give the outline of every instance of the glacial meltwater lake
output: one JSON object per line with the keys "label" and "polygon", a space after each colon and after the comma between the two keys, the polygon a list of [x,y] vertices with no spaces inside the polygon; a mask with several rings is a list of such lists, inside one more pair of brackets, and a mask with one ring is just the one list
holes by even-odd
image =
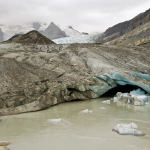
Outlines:
{"label": "glacial meltwater lake", "polygon": [[[150,150],[150,106],[141,106],[123,105],[117,106],[112,100],[110,104],[103,104],[101,100],[107,100],[111,97],[103,97],[105,98],[94,99],[83,101],[78,101],[68,102],[53,106],[48,109],[36,112],[27,113],[16,115],[7,116],[1,117],[0,126],[0,140],[12,141],[12,144],[8,146],[11,150]],[[111,130],[118,124],[127,124],[132,122],[136,123],[141,131],[145,132],[147,134],[144,136],[121,135]],[[86,109],[92,110],[92,113],[83,113],[82,111]],[[58,119],[56,120],[49,120],[51,119]]]}

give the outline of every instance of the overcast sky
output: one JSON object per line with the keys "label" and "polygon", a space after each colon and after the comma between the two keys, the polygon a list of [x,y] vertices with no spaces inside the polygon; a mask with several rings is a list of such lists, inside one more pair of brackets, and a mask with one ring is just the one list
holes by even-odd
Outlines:
{"label": "overcast sky", "polygon": [[82,32],[104,32],[107,28],[112,26],[120,22],[128,20],[132,18],[140,13],[145,11],[150,8],[150,0],[0,0],[0,24],[15,24],[31,22],[35,22],[39,21],[48,23],[53,22],[58,25],[62,26],[66,26],[70,25],[75,29]]}

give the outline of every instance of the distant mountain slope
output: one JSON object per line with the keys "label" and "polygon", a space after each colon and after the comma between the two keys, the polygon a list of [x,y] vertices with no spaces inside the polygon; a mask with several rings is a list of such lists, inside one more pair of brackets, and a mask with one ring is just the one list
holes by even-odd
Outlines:
{"label": "distant mountain slope", "polygon": [[105,35],[104,42],[107,42],[115,39],[116,38],[117,38],[129,32],[142,25],[148,22],[149,20],[150,22],[150,9],[149,9],[143,13],[140,14],[132,19],[128,21],[123,22],[113,26],[114,27],[109,28],[105,31]]}
{"label": "distant mountain slope", "polygon": [[51,22],[49,26],[45,29],[44,35],[48,38],[51,39],[55,39],[63,37],[66,37],[66,34],[57,26],[52,22]]}
{"label": "distant mountain slope", "polygon": [[1,43],[4,39],[4,35],[0,27],[0,41]]}
{"label": "distant mountain slope", "polygon": [[19,34],[14,36],[8,40],[3,43],[14,43],[29,44],[42,44],[40,45],[47,44],[55,44],[55,43],[40,33],[38,31],[35,30],[31,31],[25,34]]}
{"label": "distant mountain slope", "polygon": [[105,44],[118,45],[134,46],[143,46],[150,47],[150,21],[142,25],[137,27],[133,30],[129,32],[128,32],[121,36],[117,38],[115,38],[115,39],[105,43]]}

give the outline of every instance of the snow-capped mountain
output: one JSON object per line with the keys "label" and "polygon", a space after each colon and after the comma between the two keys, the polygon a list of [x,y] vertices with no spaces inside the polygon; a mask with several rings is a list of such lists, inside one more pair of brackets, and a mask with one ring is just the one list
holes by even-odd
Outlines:
{"label": "snow-capped mountain", "polygon": [[35,23],[30,23],[15,25],[0,25],[0,27],[4,35],[4,40],[7,40],[16,34],[24,33],[22,34],[24,34],[32,30],[37,30],[38,28],[38,31],[44,31],[47,27],[48,25],[45,23],[35,22],[37,23],[33,22]]}
{"label": "snow-capped mountain", "polygon": [[82,35],[82,33],[72,28],[72,26],[68,26],[66,27],[62,27],[62,29],[66,34],[68,36],[77,36]]}
{"label": "snow-capped mountain", "polygon": [[[56,39],[57,42],[58,43],[86,43],[86,41],[91,41],[92,35],[88,35],[82,32],[80,32],[74,29],[71,26],[61,27],[56,26],[54,23],[49,24],[40,22],[34,22],[30,23],[19,24],[11,25],[4,25],[0,24],[0,26],[3,36],[3,40],[5,41],[9,39],[13,36],[17,34],[25,34],[30,31],[35,30],[36,30],[50,39]],[[63,39],[67,36],[68,38]],[[57,40],[57,38],[58,38],[60,39]],[[69,38],[70,36],[72,38]],[[62,36],[63,38],[61,38]]]}

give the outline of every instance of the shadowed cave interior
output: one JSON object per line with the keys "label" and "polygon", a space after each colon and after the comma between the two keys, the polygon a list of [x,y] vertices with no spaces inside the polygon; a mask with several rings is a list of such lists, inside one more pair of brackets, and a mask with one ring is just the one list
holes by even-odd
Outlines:
{"label": "shadowed cave interior", "polygon": [[[138,86],[134,85],[130,85],[126,84],[128,85],[119,85],[116,87],[111,89],[99,97],[114,97],[115,96],[117,92],[126,93],[131,93],[129,92],[135,90],[140,89],[144,91],[145,91],[146,95],[148,93],[143,89],[142,89]],[[68,88],[68,90],[72,93],[68,94],[71,95],[74,91],[79,92],[81,92],[79,90],[72,88]],[[75,101],[81,101],[83,100],[75,99],[70,102]]]}
{"label": "shadowed cave interior", "polygon": [[134,85],[127,85],[121,86],[123,85],[119,85],[116,87],[111,89],[105,93],[101,96],[100,97],[114,96],[115,96],[117,92],[126,93],[131,93],[129,92],[137,89],[141,89],[142,90],[146,92],[144,93],[148,93],[143,89],[142,89],[138,86]]}

